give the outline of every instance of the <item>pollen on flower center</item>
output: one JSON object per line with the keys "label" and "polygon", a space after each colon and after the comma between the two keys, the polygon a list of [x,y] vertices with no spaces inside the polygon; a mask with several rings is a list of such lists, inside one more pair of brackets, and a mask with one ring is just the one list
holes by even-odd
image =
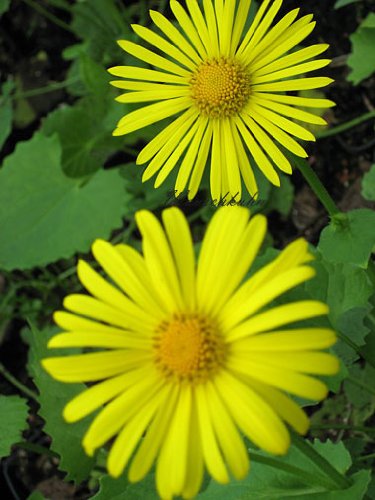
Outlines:
{"label": "pollen on flower center", "polygon": [[220,118],[232,116],[240,111],[248,101],[250,94],[250,80],[249,75],[242,65],[233,60],[225,58],[220,58],[201,63],[194,74],[190,82],[192,94],[194,100],[201,113],[212,118]]}
{"label": "pollen on flower center", "polygon": [[174,315],[170,321],[163,321],[156,330],[154,347],[156,356],[156,363],[165,375],[197,382],[205,380],[224,363],[226,355],[226,346],[215,323],[211,320],[196,314]]}

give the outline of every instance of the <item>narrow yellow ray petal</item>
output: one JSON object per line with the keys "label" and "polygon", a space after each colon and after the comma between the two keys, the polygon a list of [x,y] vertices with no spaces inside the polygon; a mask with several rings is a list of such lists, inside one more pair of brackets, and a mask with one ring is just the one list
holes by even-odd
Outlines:
{"label": "narrow yellow ray petal", "polygon": [[168,141],[173,133],[180,129],[180,127],[188,121],[194,114],[195,117],[197,113],[194,108],[188,108],[184,113],[159,132],[139,153],[136,161],[137,165],[141,165],[147,162],[160,151],[160,150]]}
{"label": "narrow yellow ray petal", "polygon": [[283,130],[267,119],[260,113],[259,114],[254,107],[251,114],[252,118],[268,133],[278,142],[287,149],[298,156],[304,158],[308,156],[305,150],[291,137]]}
{"label": "narrow yellow ray petal", "polygon": [[41,361],[43,367],[51,376],[57,380],[68,383],[94,381],[110,377],[136,368],[145,363],[150,363],[152,356],[150,352],[131,350],[123,350],[97,352],[93,353],[67,356],[48,358]]}
{"label": "narrow yellow ray petal", "polygon": [[255,138],[258,142],[269,155],[273,160],[273,161],[279,169],[288,174],[292,174],[292,169],[291,165],[289,161],[283,154],[266,132],[263,131],[251,117],[251,116],[242,112],[241,117],[247,126],[252,132]]}
{"label": "narrow yellow ray petal", "polygon": [[143,102],[158,101],[172,99],[180,97],[188,97],[190,94],[190,90],[187,88],[179,88],[181,89],[172,90],[168,89],[158,90],[143,91],[129,92],[121,95],[115,98],[116,101],[122,103],[132,103]]}
{"label": "narrow yellow ray petal", "polygon": [[182,162],[180,167],[176,182],[175,188],[177,197],[182,193],[186,186],[189,178],[194,168],[194,166],[197,162],[201,144],[208,122],[208,118],[203,117],[199,117],[198,120],[199,124],[198,128]]}
{"label": "narrow yellow ray petal", "polygon": [[196,304],[195,289],[195,259],[193,242],[189,226],[185,217],[180,210],[174,208],[170,208],[163,211],[162,216],[165,229],[172,252],[175,260],[183,297],[187,312],[194,310]]}
{"label": "narrow yellow ray petal", "polygon": [[300,8],[298,8],[291,11],[282,18],[263,38],[259,40],[255,46],[246,48],[244,52],[244,63],[250,65],[253,60],[260,54],[264,53],[264,50],[271,46],[285,31],[293,22],[297,16],[299,12]]}
{"label": "narrow yellow ray petal", "polygon": [[224,4],[223,15],[223,27],[221,35],[221,51],[224,56],[227,57],[231,56],[231,43],[233,28],[233,23],[235,12],[237,0],[225,0]]}
{"label": "narrow yellow ray petal", "polygon": [[222,46],[222,35],[223,31],[224,15],[224,0],[215,0],[214,3],[215,14],[217,26],[218,35],[219,49],[219,54],[221,54],[223,49]]}
{"label": "narrow yellow ray petal", "polygon": [[231,40],[231,47],[230,54],[233,58],[237,50],[248,16],[251,3],[251,0],[240,0],[238,5],[237,12],[235,17],[232,35]]}
{"label": "narrow yellow ray petal", "polygon": [[163,52],[168,56],[173,58],[180,64],[188,68],[190,71],[194,71],[197,65],[190,59],[175,45],[173,45],[165,40],[165,39],[151,30],[143,26],[135,24],[131,24],[132,28],[137,35],[155,47]]}
{"label": "narrow yellow ray petal", "polygon": [[275,102],[271,102],[268,100],[258,96],[253,96],[253,102],[255,102],[261,106],[272,110],[276,113],[286,116],[295,120],[301,121],[318,125],[327,125],[327,123],[324,119],[319,116],[287,105]]}
{"label": "narrow yellow ray petal", "polygon": [[203,385],[197,385],[194,390],[201,439],[204,461],[210,474],[215,480],[221,484],[229,483],[229,477],[218,443],[213,426],[212,419],[210,415],[207,396],[205,393]]}
{"label": "narrow yellow ray petal", "polygon": [[201,442],[201,438],[199,432],[199,427],[196,406],[196,402],[193,398],[190,426],[190,444],[188,449],[186,482],[181,493],[184,498],[195,498],[201,488],[204,471],[204,463]]}
{"label": "narrow yellow ray petal", "polygon": [[208,56],[210,58],[214,57],[214,52],[213,47],[205,20],[203,16],[199,6],[196,0],[186,0],[186,4],[190,14],[192,20],[195,26],[197,32],[204,46]]}
{"label": "narrow yellow ray petal", "polygon": [[262,449],[276,455],[285,454],[289,448],[290,442],[289,434],[285,426],[273,409],[250,387],[228,372],[222,370],[215,379],[214,383],[218,393],[223,399],[235,422],[240,428],[251,440],[251,441]]}
{"label": "narrow yellow ray petal", "polygon": [[220,145],[221,141],[221,121],[216,119],[212,121],[213,126],[212,143],[211,159],[210,180],[211,196],[214,201],[214,203],[219,201],[221,194],[222,161],[221,154],[221,149]]}
{"label": "narrow yellow ray petal", "polygon": [[95,332],[102,333],[106,333],[108,326],[104,325],[101,323],[87,319],[77,315],[69,313],[65,311],[56,311],[53,315],[54,322],[64,330],[73,331],[85,330]]}
{"label": "narrow yellow ray petal", "polygon": [[330,347],[335,343],[337,339],[334,331],[327,328],[303,328],[305,329],[282,330],[275,332],[267,332],[234,342],[232,346],[233,352],[244,352],[251,351],[264,352],[275,351],[279,352],[288,351],[297,351],[313,349],[324,349]]}
{"label": "narrow yellow ray petal", "polygon": [[179,394],[179,386],[172,385],[169,395],[166,399],[165,404],[159,407],[158,411],[138,449],[130,466],[128,475],[131,482],[141,481],[151,468],[157,456],[159,450],[169,429],[171,420],[174,414]]}
{"label": "narrow yellow ray petal", "polygon": [[260,22],[271,0],[264,0],[259,7],[257,11],[253,21],[245,35],[242,41],[240,46],[237,51],[236,55],[239,57],[243,52],[247,46]]}
{"label": "narrow yellow ray petal", "polygon": [[229,190],[230,197],[237,200],[241,199],[242,190],[240,173],[237,154],[233,137],[232,133],[231,120],[228,118],[224,118],[222,122],[223,144],[225,152],[225,166],[227,170]]}
{"label": "narrow yellow ray petal", "polygon": [[190,76],[181,77],[181,76],[171,74],[149,69],[136,67],[132,66],[117,66],[109,69],[108,70],[109,73],[115,76],[130,79],[146,81],[157,82],[169,83],[174,84],[183,84],[187,85],[190,79]]}
{"label": "narrow yellow ray petal", "polygon": [[232,120],[232,131],[238,156],[240,171],[246,187],[250,195],[253,199],[257,199],[258,195],[258,189],[255,177],[253,172],[253,168],[250,163],[245,150],[240,136],[236,125],[234,120]]}
{"label": "narrow yellow ray petal", "polygon": [[159,12],[152,10],[149,11],[151,18],[157,27],[171,40],[174,45],[178,47],[193,61],[197,64],[201,63],[201,58],[193,47],[171,22],[164,16]]}
{"label": "narrow yellow ray petal", "polygon": [[247,147],[254,159],[258,167],[273,185],[280,186],[280,180],[278,175],[272,164],[268,158],[255,140],[251,133],[245,125],[243,121],[240,117],[235,117],[234,120],[237,127]]}
{"label": "narrow yellow ray petal", "polygon": [[253,109],[263,116],[267,119],[273,122],[275,125],[284,130],[288,133],[293,135],[303,140],[316,142],[315,136],[309,131],[300,125],[264,107],[263,105],[261,106],[253,99],[250,107],[249,105],[246,111],[251,115]]}
{"label": "narrow yellow ray petal", "polygon": [[48,343],[48,348],[75,347],[96,347],[112,349],[130,348],[139,349],[144,349],[149,350],[152,346],[152,339],[145,336],[141,336],[136,333],[110,327],[105,327],[107,332],[94,332],[90,330],[82,331],[75,331],[67,333],[56,334]]}
{"label": "narrow yellow ray petal", "polygon": [[88,388],[69,401],[63,411],[63,417],[68,422],[75,422],[85,417],[121,393],[122,393],[145,378],[149,370],[148,366],[144,367],[138,368],[96,384]]}
{"label": "narrow yellow ray petal", "polygon": [[284,95],[265,93],[260,93],[254,92],[254,96],[260,97],[271,101],[294,105],[296,106],[318,108],[328,108],[337,105],[332,101],[328,99],[310,98],[303,97],[297,96]]}
{"label": "narrow yellow ray petal", "polygon": [[[163,317],[164,313],[158,302],[154,297],[153,289],[149,286],[150,278],[145,275],[145,265],[143,262],[143,268],[142,277],[147,279],[144,281],[140,281],[140,275],[136,274],[133,266],[133,262],[136,258],[133,251],[124,249],[121,254],[116,247],[103,240],[96,240],[92,247],[92,251],[97,261],[114,282],[133,300],[138,304],[137,310],[140,317],[150,317],[149,324],[153,324],[158,321]],[[139,270],[141,264],[137,262]]]}
{"label": "narrow yellow ray petal", "polygon": [[204,135],[198,152],[198,156],[191,176],[189,184],[188,197],[189,201],[194,198],[198,190],[204,171],[207,161],[208,155],[210,151],[211,142],[213,134],[213,130],[212,123],[209,121]]}
{"label": "narrow yellow ray petal", "polygon": [[145,210],[141,210],[136,213],[136,221],[143,238],[143,252],[146,264],[155,287],[157,288],[164,299],[165,303],[169,305],[169,310],[176,312],[183,310],[183,301],[181,293],[181,289],[174,260],[165,234],[159,221],[152,213]]}
{"label": "narrow yellow ray petal", "polygon": [[227,362],[227,367],[235,373],[246,375],[263,383],[270,385],[288,392],[297,396],[319,401],[325,398],[328,392],[326,385],[321,381],[306,375],[283,368],[275,367],[270,364],[248,359],[242,359],[237,356],[235,356]]}
{"label": "narrow yellow ray petal", "polygon": [[312,61],[298,65],[293,66],[279,71],[273,72],[260,76],[258,76],[255,72],[252,82],[254,85],[262,83],[270,82],[298,75],[307,73],[319,69],[328,65],[332,61],[329,59],[321,59],[319,60]]}
{"label": "narrow yellow ray petal", "polygon": [[251,380],[250,384],[256,391],[275,411],[280,417],[290,425],[299,433],[303,435],[306,434],[310,424],[309,419],[303,410],[299,406],[299,405],[286,395],[277,389],[261,383],[260,381]]}
{"label": "narrow yellow ray petal", "polygon": [[139,381],[134,385],[130,387],[122,394],[107,404],[96,417],[85,434],[82,443],[87,455],[92,456],[95,450],[118,433],[121,428],[131,419],[154,397],[162,390],[164,384],[164,380],[160,380],[155,372],[150,368],[149,374],[144,379]]}
{"label": "narrow yellow ray petal", "polygon": [[144,182],[151,178],[163,165],[167,160],[170,155],[174,152],[176,148],[182,140],[184,136],[192,126],[198,115],[196,111],[190,114],[181,124],[180,127],[172,131],[169,137],[163,145],[149,164],[145,170],[142,177],[142,181]]}
{"label": "narrow yellow ray petal", "polygon": [[206,59],[207,57],[207,53],[195,28],[193,23],[183,7],[175,0],[170,0],[170,6],[172,11],[177,21],[186,35],[188,37],[199,54],[201,58]]}
{"label": "narrow yellow ray petal", "polygon": [[161,391],[149,399],[139,410],[125,425],[114,440],[108,455],[107,464],[108,471],[111,476],[116,478],[121,475],[137,445],[142,440],[142,436],[153,418],[159,406],[163,405],[165,398],[171,390],[164,388]]}
{"label": "narrow yellow ray petal", "polygon": [[327,50],[329,46],[328,44],[317,44],[295,51],[292,53],[282,57],[278,58],[274,61],[259,69],[254,73],[258,76],[260,76],[282,70],[285,68],[293,67],[301,63],[318,55]]}
{"label": "narrow yellow ray petal", "polygon": [[179,397],[174,414],[171,420],[169,429],[164,442],[162,445],[156,468],[156,481],[161,492],[170,490],[173,495],[178,495],[182,490],[186,480],[188,452],[191,438],[190,433],[190,425],[192,405],[192,388],[188,385],[182,385],[180,391]]}
{"label": "narrow yellow ray petal", "polygon": [[187,97],[181,97],[177,98],[152,104],[141,108],[129,113],[122,118],[117,125],[117,128],[112,135],[124,135],[139,129],[168,117],[176,114],[191,106],[191,99]]}
{"label": "narrow yellow ray petal", "polygon": [[127,90],[142,91],[159,91],[163,92],[168,90],[172,92],[185,89],[188,87],[185,85],[171,85],[162,83],[146,82],[135,81],[127,80],[116,80],[114,81],[108,82],[115,87],[121,89]]}
{"label": "narrow yellow ray petal", "polygon": [[191,142],[197,131],[199,127],[199,121],[197,120],[187,132],[168,159],[164,164],[160,170],[155,180],[154,187],[157,188],[162,184],[173,169]]}
{"label": "narrow yellow ray petal", "polygon": [[247,451],[242,438],[239,434],[228,411],[217,393],[215,386],[209,381],[204,388],[214,429],[225,458],[226,463],[228,464],[235,479],[240,480],[246,476],[249,470],[249,459]]}
{"label": "narrow yellow ray petal", "polygon": [[203,0],[203,4],[205,17],[207,25],[208,32],[211,40],[211,45],[212,53],[211,57],[215,57],[218,58],[220,53],[219,50],[219,43],[217,27],[216,20],[215,12],[212,4],[212,0]]}
{"label": "narrow yellow ray petal", "polygon": [[174,74],[187,78],[192,74],[187,70],[165,58],[133,42],[125,40],[119,40],[118,43],[123,50],[131,55],[153,66],[168,72]]}
{"label": "narrow yellow ray petal", "polygon": [[227,341],[232,342],[245,337],[267,331],[302,320],[324,315],[328,314],[329,307],[319,301],[300,301],[276,307],[254,316],[240,325],[240,327],[236,327],[236,332],[232,331],[227,334]]}

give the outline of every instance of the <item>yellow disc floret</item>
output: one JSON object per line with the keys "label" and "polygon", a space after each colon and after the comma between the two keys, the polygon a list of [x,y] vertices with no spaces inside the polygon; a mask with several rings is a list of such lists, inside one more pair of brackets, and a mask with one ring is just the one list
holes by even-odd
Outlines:
{"label": "yellow disc floret", "polygon": [[215,322],[200,315],[195,314],[173,315],[171,320],[162,322],[156,330],[154,347],[157,365],[167,377],[171,377],[180,380],[184,379],[196,382],[204,381],[223,364],[226,356],[226,347]]}
{"label": "yellow disc floret", "polygon": [[248,100],[250,95],[250,81],[248,73],[237,61],[222,57],[222,58],[203,62],[199,65],[190,82],[191,86],[192,96],[201,113],[211,118],[218,118],[229,117],[238,113],[244,107]]}

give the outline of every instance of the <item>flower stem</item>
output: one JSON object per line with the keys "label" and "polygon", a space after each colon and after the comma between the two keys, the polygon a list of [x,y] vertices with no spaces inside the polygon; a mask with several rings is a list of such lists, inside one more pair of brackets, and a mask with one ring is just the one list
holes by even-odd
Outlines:
{"label": "flower stem", "polygon": [[38,396],[36,393],[20,382],[6,369],[2,363],[0,363],[0,372],[6,380],[23,393],[30,398],[38,402]]}
{"label": "flower stem", "polygon": [[45,17],[50,21],[61,28],[72,33],[74,33],[74,31],[69,25],[47,10],[37,2],[33,0],[23,0],[23,1],[40,14]]}
{"label": "flower stem", "polygon": [[295,433],[292,433],[292,442],[299,450],[302,453],[312,462],[329,478],[335,483],[337,489],[345,489],[351,487],[351,481],[334,468],[327,460],[312,447],[308,441],[302,438]]}
{"label": "flower stem", "polygon": [[336,483],[329,478],[324,477],[320,475],[314,474],[311,473],[293,465],[286,463],[274,458],[268,457],[255,453],[251,452],[250,459],[256,462],[287,472],[296,476],[303,482],[309,485],[316,486],[320,486],[327,490],[332,490],[336,489]]}
{"label": "flower stem", "polygon": [[16,93],[10,98],[17,100],[22,98],[26,98],[35,96],[40,95],[64,88],[71,84],[79,81],[80,79],[79,77],[75,77],[59,82],[52,83],[46,86],[41,87],[17,93]]}
{"label": "flower stem", "polygon": [[354,119],[339,125],[326,130],[324,130],[316,134],[316,137],[320,139],[332,136],[341,133],[362,123],[375,117],[375,109],[358,117]]}
{"label": "flower stem", "polygon": [[338,208],[326,189],[316,174],[306,160],[301,158],[295,157],[293,159],[303,176],[326,210],[331,217],[333,217],[341,212]]}

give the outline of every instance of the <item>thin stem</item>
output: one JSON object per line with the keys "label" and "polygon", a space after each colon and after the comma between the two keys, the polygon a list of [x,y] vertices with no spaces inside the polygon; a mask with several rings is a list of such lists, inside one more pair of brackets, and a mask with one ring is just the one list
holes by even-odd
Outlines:
{"label": "thin stem", "polygon": [[319,424],[311,425],[310,429],[311,431],[324,430],[350,430],[354,432],[371,433],[369,434],[375,433],[375,428],[368,427],[362,426],[353,426],[349,424],[336,424],[332,423],[334,424]]}
{"label": "thin stem", "polygon": [[355,459],[355,462],[360,462],[372,459],[375,459],[375,453],[370,453],[372,454],[364,455]]}
{"label": "thin stem", "polygon": [[293,159],[303,176],[326,210],[331,217],[333,217],[340,213],[340,212],[334,201],[318,177],[306,160],[301,158],[295,157]]}
{"label": "thin stem", "polygon": [[332,128],[322,131],[316,134],[316,137],[320,139],[329,137],[341,133],[362,123],[375,117],[375,109],[358,117],[354,119]]}
{"label": "thin stem", "polygon": [[337,489],[343,489],[347,488],[351,486],[351,481],[339,472],[321,455],[312,447],[308,441],[293,433],[292,436],[292,441],[296,448],[308,458],[330,479],[335,482]]}
{"label": "thin stem", "polygon": [[9,382],[23,393],[32,399],[38,402],[38,397],[37,393],[36,393],[20,382],[6,369],[2,363],[0,363],[0,372],[4,377]]}
{"label": "thin stem", "polygon": [[251,452],[250,456],[253,461],[267,465],[276,469],[282,470],[296,476],[303,482],[309,485],[317,486],[321,486],[327,490],[332,490],[336,489],[336,484],[329,478],[315,474],[310,473],[302,469],[276,459]]}
{"label": "thin stem", "polygon": [[25,3],[52,22],[56,25],[63,29],[72,33],[74,33],[74,31],[69,25],[47,10],[37,2],[33,0],[23,0]]}
{"label": "thin stem", "polygon": [[64,88],[71,84],[79,81],[81,79],[78,77],[73,77],[75,78],[68,79],[61,82],[52,83],[46,86],[41,87],[18,93],[14,94],[11,98],[15,100],[31,97],[35,96],[40,95]]}
{"label": "thin stem", "polygon": [[355,385],[360,388],[365,390],[370,393],[370,394],[375,395],[375,389],[367,384],[356,378],[351,376],[350,376],[346,378],[346,382],[347,381]]}

